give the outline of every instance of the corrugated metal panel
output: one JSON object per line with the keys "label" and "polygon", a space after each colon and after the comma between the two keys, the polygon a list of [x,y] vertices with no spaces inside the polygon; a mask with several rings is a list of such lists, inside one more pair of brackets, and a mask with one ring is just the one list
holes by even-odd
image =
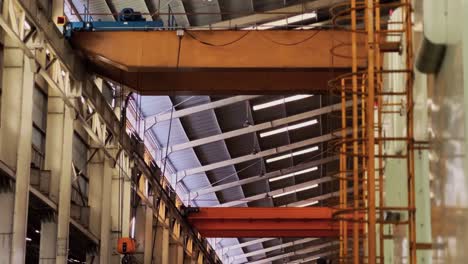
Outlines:
{"label": "corrugated metal panel", "polygon": [[223,20],[225,20],[243,16],[245,16],[253,12],[253,1],[251,0],[219,0],[219,2],[220,8],[223,12],[228,13],[223,15]]}
{"label": "corrugated metal panel", "polygon": [[[138,99],[140,105],[144,116],[154,115],[159,113],[166,112],[171,108],[173,104],[168,96],[145,96]],[[169,154],[169,161],[177,171],[201,165],[195,153],[192,149],[189,149]],[[176,119],[172,121],[169,144],[176,144],[188,142],[189,140],[179,119]],[[165,121],[155,125],[151,129],[156,140],[163,147],[167,145],[167,140],[169,132],[170,121]],[[206,174],[191,175],[191,178],[187,178],[182,181],[189,191],[195,189],[197,189],[211,185],[207,178]],[[209,194],[196,199],[196,205],[201,206],[213,206],[219,204],[217,197],[213,194]],[[161,158],[164,153],[160,153],[157,158]],[[178,181],[181,179],[170,179],[173,181]]]}
{"label": "corrugated metal panel", "polygon": [[[201,112],[192,114],[181,119],[182,123],[185,124],[185,130],[190,139],[197,139],[222,133],[216,116],[213,110],[208,110]],[[224,160],[229,160],[231,157],[227,147],[224,141],[218,141],[195,148],[195,152],[202,164],[208,164]],[[211,183],[216,183],[223,180],[227,177],[233,180],[238,180],[235,167],[233,166],[228,166],[220,169],[210,171],[206,173]],[[218,193],[218,197],[228,201],[240,199],[244,198],[244,195],[240,187],[235,187]],[[206,103],[212,102],[208,96],[198,96],[180,105],[180,107],[189,107],[195,104]],[[182,102],[188,98],[182,97],[177,97],[173,99],[177,102]],[[193,176],[188,176],[187,182]]]}
{"label": "corrugated metal panel", "polygon": [[[220,8],[217,0],[213,0],[215,1],[195,0],[183,0],[183,3],[188,14],[189,13],[220,13]],[[192,26],[197,26],[208,25],[212,23],[218,22],[222,19],[220,14],[211,14],[209,15],[193,15],[188,17],[189,21]]]}
{"label": "corrugated metal panel", "polygon": [[[160,8],[160,13],[166,14],[169,13],[169,5],[172,12],[173,13],[185,13],[185,8],[182,2],[182,0],[161,0],[159,4],[159,0],[152,0],[153,5],[156,9]],[[188,19],[186,15],[176,15],[175,18],[177,25],[181,27],[187,27],[190,25]],[[163,20],[165,25],[168,25],[168,15],[161,15],[161,19]]]}
{"label": "corrugated metal panel", "polygon": [[[90,13],[94,13],[105,14],[103,15],[93,15],[93,20],[112,21],[114,20],[114,18],[111,11],[108,6],[105,0],[91,0],[93,1],[89,1],[89,6],[88,8]],[[79,13],[85,13],[85,8],[87,5],[88,1],[86,0],[72,0],[72,1],[74,5],[77,9]]]}

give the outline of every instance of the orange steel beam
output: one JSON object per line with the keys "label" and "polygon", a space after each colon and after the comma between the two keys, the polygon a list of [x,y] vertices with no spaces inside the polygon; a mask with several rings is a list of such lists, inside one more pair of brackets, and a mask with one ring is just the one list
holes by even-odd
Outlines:
{"label": "orange steel beam", "polygon": [[[72,41],[73,45],[87,53],[123,69],[130,71],[149,69],[198,69],[209,68],[213,69],[260,68],[312,68],[351,67],[349,59],[337,57],[333,58],[330,52],[333,43],[349,42],[349,32],[331,30],[309,31],[293,31],[289,30],[267,31],[204,31],[185,31],[184,36],[178,37],[175,31],[150,31],[146,32],[136,31],[92,32],[75,32]],[[336,49],[336,53],[347,55],[350,51],[347,45],[340,49]],[[361,48],[361,55],[364,55],[365,50]]]}
{"label": "orange steel beam", "polygon": [[[110,32],[75,32],[72,41],[73,46],[85,55],[89,62],[89,69],[104,77],[114,80],[145,94],[189,93],[198,94],[203,93],[242,94],[263,93],[285,93],[327,91],[327,81],[347,71],[351,65],[350,60],[345,57],[350,53],[350,49],[346,44],[332,50],[337,56],[332,56],[331,49],[338,43],[349,42],[349,32],[334,30],[308,31],[277,30],[273,31],[203,31],[186,31],[183,36],[177,36],[175,31],[156,31],[140,32],[132,31]],[[366,68],[366,60],[360,60],[359,68]],[[366,53],[364,48],[359,48],[359,56],[364,57]]]}
{"label": "orange steel beam", "polygon": [[301,93],[314,93],[329,92],[328,81],[349,71],[345,69],[296,69],[293,71],[288,71],[277,69],[235,70],[216,70],[182,71],[138,72],[130,72],[111,67],[94,61],[88,68],[99,75],[130,87],[145,95],[188,94],[225,94],[229,95],[244,94],[278,94]]}
{"label": "orange steel beam", "polygon": [[189,214],[188,221],[205,237],[338,237],[340,229],[339,222],[333,218],[334,209],[324,207],[316,208],[200,208],[198,212]]}

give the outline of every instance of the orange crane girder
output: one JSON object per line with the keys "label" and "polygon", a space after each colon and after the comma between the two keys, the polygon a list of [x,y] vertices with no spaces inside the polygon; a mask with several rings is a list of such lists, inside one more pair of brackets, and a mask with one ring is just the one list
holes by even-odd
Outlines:
{"label": "orange crane girder", "polygon": [[[331,50],[336,44],[349,42],[349,32],[333,30],[280,30],[264,31],[218,30],[212,31],[202,30],[200,31],[186,31],[183,36],[177,36],[176,31],[153,31],[143,32],[133,31],[99,32],[75,32],[72,39],[73,46],[82,51],[89,62],[88,69],[102,76],[121,83],[147,95],[183,93],[200,94],[270,94],[328,92],[327,81],[350,70],[350,60],[344,55],[349,54],[350,48],[346,43],[332,51],[339,56],[333,56]],[[361,67],[365,67],[365,60],[362,60]],[[363,48],[361,54],[366,55]]]}
{"label": "orange crane girder", "polygon": [[215,208],[199,208],[199,212],[193,212],[189,214],[188,220],[198,231],[204,237],[339,237],[339,222],[333,218],[334,209],[323,207],[295,208]]}

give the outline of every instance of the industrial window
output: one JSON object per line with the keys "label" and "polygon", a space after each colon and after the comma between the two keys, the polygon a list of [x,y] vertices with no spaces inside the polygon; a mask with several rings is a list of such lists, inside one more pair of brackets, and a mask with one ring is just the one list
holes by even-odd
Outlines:
{"label": "industrial window", "polygon": [[88,147],[85,141],[79,134],[75,132],[74,134],[73,143],[73,151],[72,155],[73,159],[73,163],[77,171],[81,171],[83,174],[87,174],[87,165],[88,151]]}
{"label": "industrial window", "polygon": [[88,202],[88,191],[89,181],[87,177],[87,168],[88,150],[88,146],[83,138],[79,134],[75,132],[73,140],[73,154],[72,152],[73,163],[75,167],[75,173],[76,177],[74,181],[73,180],[71,201],[75,204],[82,206],[87,206]]}
{"label": "industrial window", "polygon": [[32,122],[32,143],[31,162],[34,167],[41,169],[43,169],[44,163],[46,132],[47,108],[47,95],[42,91],[40,87],[35,86],[33,92],[33,105]]}

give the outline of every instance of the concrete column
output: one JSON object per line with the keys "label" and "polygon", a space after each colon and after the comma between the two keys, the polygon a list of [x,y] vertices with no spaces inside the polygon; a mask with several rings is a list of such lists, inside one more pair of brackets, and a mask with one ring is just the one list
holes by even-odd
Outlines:
{"label": "concrete column", "polygon": [[187,255],[186,256],[185,254],[183,263],[186,264],[195,264],[196,262],[193,256]]}
{"label": "concrete column", "polygon": [[8,264],[12,263],[10,254],[11,248],[12,236],[13,222],[13,218],[11,213],[14,209],[14,192],[0,192],[0,207],[4,213],[0,214],[0,256],[2,256],[0,259],[0,264]]}
{"label": "concrete column", "polygon": [[39,257],[40,257],[39,264],[52,264],[56,263],[56,250],[57,228],[57,223],[54,221],[43,221],[41,224],[40,248]]}
{"label": "concrete column", "polygon": [[[146,206],[145,211],[145,225],[144,246],[144,264],[151,264],[152,262],[153,248],[153,218],[154,220],[153,210],[148,206]],[[153,252],[156,253],[158,252]]]}
{"label": "concrete column", "polygon": [[104,172],[102,182],[103,182],[102,195],[102,206],[101,223],[100,256],[100,263],[113,263],[110,261],[112,249],[111,228],[111,208],[112,186],[113,169],[111,166],[111,161],[106,158],[104,163]]}
{"label": "concrete column", "polygon": [[[64,140],[64,113],[65,105],[58,93],[53,88],[49,88],[48,95],[47,131],[46,138],[46,148],[44,165],[44,169],[50,171],[51,178],[49,184],[49,198],[56,203],[59,204],[59,188],[62,169],[62,155],[64,151],[63,138]],[[56,263],[57,233],[57,222],[43,222],[41,225],[41,237],[39,254],[40,264]]]}
{"label": "concrete column", "polygon": [[[41,241],[46,241],[40,244],[40,263],[54,263],[60,261],[59,263],[66,263],[68,252],[68,232],[70,217],[70,205],[72,166],[73,117],[70,109],[64,103],[60,96],[60,92],[53,88],[49,88],[46,143],[45,170],[49,170],[51,174],[49,189],[49,198],[58,204],[58,221],[43,223],[41,229]],[[54,257],[60,255],[59,260]],[[60,234],[57,226],[60,225]],[[53,254],[53,259],[50,258]]]}
{"label": "concrete column", "polygon": [[113,170],[112,184],[111,182],[112,187],[111,212],[111,224],[112,242],[111,247],[112,245],[111,261],[108,263],[119,263],[120,259],[120,256],[117,251],[117,245],[118,239],[121,235],[121,228],[120,224],[121,220],[121,212],[122,214],[121,206],[122,180],[122,176],[118,169]]}
{"label": "concrete column", "polygon": [[104,154],[100,151],[98,151],[88,165],[89,183],[89,191],[88,204],[90,208],[90,217],[89,226],[90,232],[97,236],[100,236],[101,228],[101,222],[102,200],[103,196],[102,191],[103,187],[104,165]]}
{"label": "concrete column", "polygon": [[123,182],[122,194],[123,196],[121,209],[122,211],[122,237],[130,237],[130,233],[131,213],[131,205],[129,201],[131,200],[131,182],[129,178],[124,177]]}
{"label": "concrete column", "polygon": [[143,253],[144,255],[145,245],[145,237],[146,229],[145,231],[146,213],[145,206],[144,206],[140,204],[137,208],[136,210],[135,221],[135,237],[134,237],[137,243],[137,247],[136,248],[137,254],[135,254],[135,258],[136,257],[138,261],[143,262],[144,258]]}
{"label": "concrete column", "polygon": [[153,254],[153,263],[157,264],[161,264],[162,263],[162,259],[161,252],[162,244],[163,228],[160,223],[157,223],[157,227],[155,229],[156,235],[155,242],[153,246],[154,247],[153,250],[155,254]]}
{"label": "concrete column", "polygon": [[177,264],[183,264],[184,258],[184,251],[183,246],[176,241],[173,241],[170,245],[170,255],[169,253],[170,259],[170,263]]}
{"label": "concrete column", "polygon": [[68,254],[69,236],[70,212],[70,204],[72,184],[72,151],[71,151],[73,140],[73,116],[71,111],[68,107],[64,107],[63,130],[63,141],[64,151],[62,155],[62,161],[59,191],[58,218],[57,237],[57,255],[56,264],[63,264],[67,263]]}
{"label": "concrete column", "polygon": [[[34,75],[31,70],[30,65],[24,55],[23,51],[19,48],[10,40],[6,37],[4,51],[4,57],[2,101],[0,136],[0,156],[3,162],[12,168],[16,168],[16,178],[14,194],[8,194],[4,194],[7,202],[12,202],[12,196],[14,195],[14,205],[4,205],[10,211],[2,210],[1,218],[12,218],[13,223],[8,227],[2,227],[7,235],[11,233],[11,243],[6,242],[4,245],[9,245],[5,252],[2,256],[9,256],[1,259],[2,262],[9,258],[10,263],[25,263],[27,221],[29,193],[29,185],[31,154],[32,122],[32,101],[34,82]],[[8,224],[11,220],[6,219],[1,219]]]}
{"label": "concrete column", "polygon": [[[164,226],[160,223],[159,222],[156,231],[157,232],[156,237],[156,241],[154,250],[155,254],[154,253],[153,259],[155,264],[169,264],[169,229]],[[168,218],[165,222],[167,226],[169,225],[169,221]]]}

